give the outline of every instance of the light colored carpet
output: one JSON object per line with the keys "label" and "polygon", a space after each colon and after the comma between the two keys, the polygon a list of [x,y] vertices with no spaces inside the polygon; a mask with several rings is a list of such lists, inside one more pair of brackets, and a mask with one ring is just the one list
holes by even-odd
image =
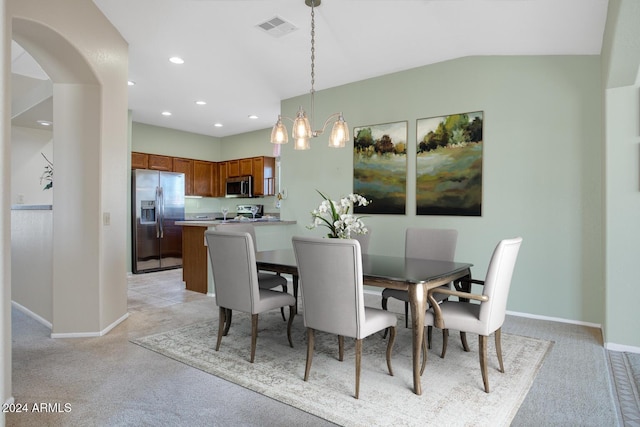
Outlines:
{"label": "light colored carpet", "polygon": [[295,348],[290,348],[286,336],[286,323],[281,320],[279,312],[261,314],[255,364],[249,363],[250,341],[250,316],[235,312],[229,335],[223,338],[219,353],[214,350],[217,331],[217,320],[187,326],[133,340],[136,344],[338,424],[348,426],[399,425],[455,425],[492,426],[509,425],[528,391],[552,344],[548,341],[503,333],[503,351],[506,374],[499,373],[492,338],[489,349],[489,379],[492,393],[484,393],[477,354],[477,337],[469,337],[470,353],[463,352],[457,334],[450,337],[446,359],[440,359],[441,333],[434,333],[434,346],[429,352],[427,368],[422,378],[423,394],[419,397],[412,392],[411,353],[411,331],[400,326],[405,322],[401,315],[392,361],[395,376],[388,376],[385,356],[386,342],[379,334],[366,338],[363,347],[362,371],[359,400],[354,399],[355,381],[354,341],[345,339],[345,361],[337,361],[337,337],[317,332],[315,353],[309,381],[303,381],[306,352],[306,338],[301,314],[294,319],[293,339]]}

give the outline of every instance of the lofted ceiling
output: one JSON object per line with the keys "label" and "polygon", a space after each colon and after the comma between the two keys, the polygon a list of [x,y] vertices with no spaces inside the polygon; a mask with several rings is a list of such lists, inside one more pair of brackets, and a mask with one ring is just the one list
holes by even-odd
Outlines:
{"label": "lofted ceiling", "polygon": [[[129,43],[129,79],[137,83],[129,88],[129,104],[134,121],[217,137],[232,135],[271,127],[279,114],[281,100],[309,93],[311,85],[310,33],[311,9],[300,0],[92,0]],[[506,55],[600,55],[609,0],[323,0],[315,10],[315,89],[319,90],[442,61],[469,56]],[[267,32],[258,25],[274,19],[286,22]],[[36,82],[39,78],[19,70],[14,56],[14,72]],[[183,57],[184,65],[174,65],[167,60],[173,56]],[[161,116],[162,111],[171,111],[171,116]],[[207,105],[195,105],[198,100],[206,101]]]}

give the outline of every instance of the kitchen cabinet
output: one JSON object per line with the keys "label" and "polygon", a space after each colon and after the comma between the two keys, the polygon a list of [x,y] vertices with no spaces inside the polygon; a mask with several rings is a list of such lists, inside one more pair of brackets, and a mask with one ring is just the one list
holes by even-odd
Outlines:
{"label": "kitchen cabinet", "polygon": [[190,159],[178,158],[173,158],[173,172],[179,172],[185,174],[185,195],[194,195],[194,161]]}
{"label": "kitchen cabinet", "polygon": [[226,182],[228,175],[228,162],[217,162],[218,172],[218,190],[217,197],[226,197]]}
{"label": "kitchen cabinet", "polygon": [[266,157],[255,157],[250,159],[252,163],[253,189],[254,196],[264,196],[275,195],[275,157]]}
{"label": "kitchen cabinet", "polygon": [[169,156],[165,156],[152,154],[149,154],[148,169],[154,170],[165,171],[173,171],[173,158]]}
{"label": "kitchen cabinet", "polygon": [[227,178],[251,175],[253,179],[253,195],[258,196],[270,196],[275,195],[275,158],[264,156],[229,160],[221,162],[216,162],[135,152],[131,152],[131,163],[132,169],[148,169],[166,171],[180,172],[185,174],[185,195],[208,197],[226,197],[226,184]]}
{"label": "kitchen cabinet", "polygon": [[194,195],[206,197],[214,197],[215,193],[214,184],[216,181],[213,174],[214,170],[214,162],[195,160],[193,162],[193,191]]}
{"label": "kitchen cabinet", "polygon": [[183,229],[182,248],[183,264],[183,279],[187,290],[198,292],[206,294],[208,289],[207,276],[207,261],[208,257],[207,248],[204,244],[207,227],[185,226]]}
{"label": "kitchen cabinet", "polygon": [[242,158],[244,159],[239,159],[239,176],[245,176],[252,175],[253,164],[251,158]]}
{"label": "kitchen cabinet", "polygon": [[132,152],[131,155],[131,168],[134,169],[148,169],[148,164],[149,158],[148,154],[144,153]]}
{"label": "kitchen cabinet", "polygon": [[213,197],[219,197],[219,185],[218,181],[219,177],[219,171],[218,173],[219,166],[217,162],[211,162],[211,171],[212,189],[212,193]]}
{"label": "kitchen cabinet", "polygon": [[240,163],[239,159],[235,159],[237,160],[231,160],[227,161],[227,177],[236,177],[240,176]]}

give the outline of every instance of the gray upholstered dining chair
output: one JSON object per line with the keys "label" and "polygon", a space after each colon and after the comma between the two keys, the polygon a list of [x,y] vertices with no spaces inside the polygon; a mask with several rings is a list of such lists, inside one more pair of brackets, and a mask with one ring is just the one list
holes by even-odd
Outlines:
{"label": "gray upholstered dining chair", "polygon": [[[288,284],[287,279],[283,277],[278,273],[258,271],[258,277],[259,287],[262,289],[272,289],[277,287],[281,287],[284,293],[288,292]],[[220,226],[220,230],[225,230],[239,232],[245,232],[251,235],[254,245],[254,251],[257,250],[257,244],[255,228],[252,224],[238,223],[228,223]],[[286,321],[284,310],[284,306],[281,309],[281,314],[284,321]],[[228,324],[231,320],[231,313],[228,313]]]}
{"label": "gray upholstered dining chair", "polygon": [[251,314],[252,323],[251,338],[251,353],[250,362],[254,363],[256,346],[259,314],[273,309],[289,306],[289,319],[287,329],[288,344],[293,347],[291,336],[291,328],[295,312],[295,298],[288,293],[260,288],[258,282],[258,276],[253,239],[249,233],[214,230],[207,230],[205,234],[212,267],[216,302],[219,307],[219,324],[216,347],[216,351],[219,350],[223,334],[229,329],[230,322],[225,326],[227,314],[231,309]]}
{"label": "gray upholstered dining chair", "polygon": [[[411,228],[407,228],[405,235],[405,258],[427,259],[443,261],[454,261],[455,252],[457,243],[458,231],[453,229]],[[388,298],[394,298],[404,302],[405,314],[405,327],[408,327],[408,307],[409,297],[407,291],[385,288],[382,293],[382,308],[386,310],[388,303]],[[438,303],[448,297],[438,294],[433,296]],[[431,348],[431,328],[428,328],[427,341]],[[448,289],[452,286],[449,285],[442,285]],[[441,356],[444,357],[444,348]]]}
{"label": "gray upholstered dining chair", "polygon": [[[489,393],[489,386],[487,362],[487,340],[489,335],[495,332],[495,344],[499,365],[499,371],[504,372],[501,344],[501,328],[505,319],[507,301],[512,277],[522,238],[501,240],[493,252],[484,282],[480,280],[471,280],[472,283],[483,285],[483,294],[473,294],[450,289],[439,288],[434,291],[446,296],[455,296],[480,302],[444,301],[439,305],[445,328],[459,330],[463,336],[466,332],[478,334],[479,338],[479,357],[482,376],[485,392]],[[425,324],[431,326],[435,324],[433,308],[426,311]],[[447,343],[442,343],[445,348]]]}
{"label": "gray upholstered dining chair", "polygon": [[356,240],[360,243],[360,245],[362,254],[367,254],[370,242],[372,231],[372,227],[369,225],[366,226],[367,230],[367,233],[363,234],[355,234],[350,237]]}
{"label": "gray upholstered dining chair", "polygon": [[391,329],[386,354],[389,375],[393,375],[391,360],[392,347],[395,339],[397,318],[394,314],[381,310],[364,306],[362,259],[360,243],[353,239],[336,239],[293,237],[292,241],[297,262],[302,292],[304,326],[307,328],[307,356],[304,379],[308,380],[313,356],[315,334],[316,330],[338,335],[339,353],[339,360],[343,361],[344,351],[344,337],[355,338],[356,383],[355,388],[355,397],[359,399],[359,390],[363,339],[381,330]]}

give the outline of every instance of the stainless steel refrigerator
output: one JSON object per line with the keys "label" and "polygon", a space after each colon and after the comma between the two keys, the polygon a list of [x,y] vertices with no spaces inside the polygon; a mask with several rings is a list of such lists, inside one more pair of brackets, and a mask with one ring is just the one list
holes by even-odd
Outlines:
{"label": "stainless steel refrigerator", "polygon": [[175,221],[184,220],[185,192],[185,177],[183,173],[165,172],[150,170],[132,170],[132,223],[133,227],[132,244],[132,266],[134,274],[182,267],[182,227],[175,225]]}

